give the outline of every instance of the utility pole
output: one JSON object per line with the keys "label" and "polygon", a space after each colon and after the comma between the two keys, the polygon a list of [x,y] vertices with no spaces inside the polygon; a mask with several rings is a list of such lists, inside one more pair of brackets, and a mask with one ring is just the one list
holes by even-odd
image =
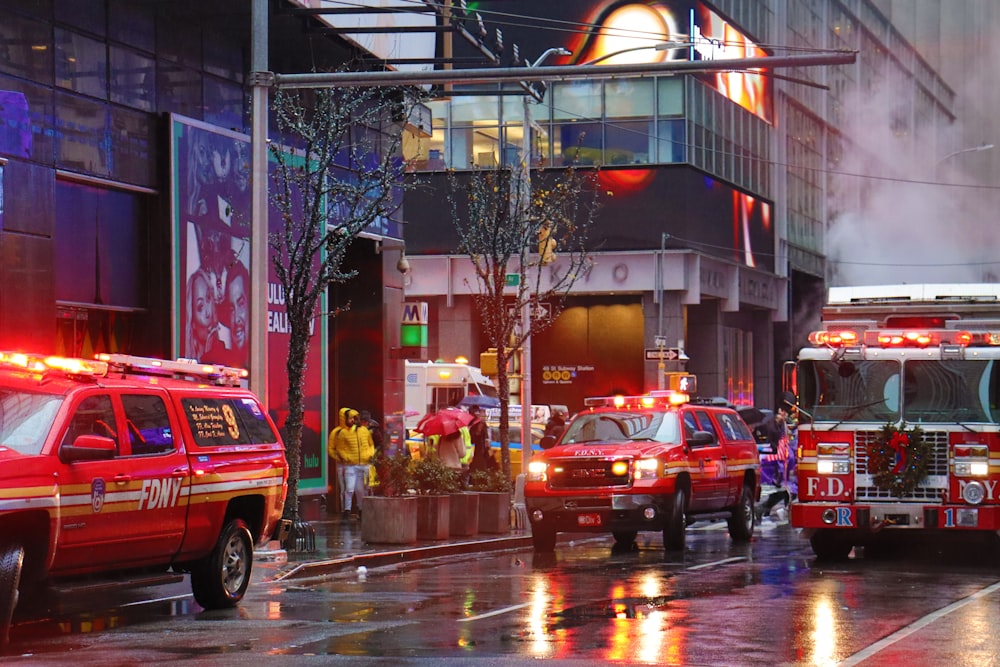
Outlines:
{"label": "utility pole", "polygon": [[269,88],[273,85],[274,75],[268,71],[268,0],[252,0],[252,19],[251,68],[250,72],[252,125],[251,148],[252,185],[251,208],[251,246],[250,371],[250,388],[268,409],[267,304],[269,255],[268,250],[268,170],[267,137]]}
{"label": "utility pole", "polygon": [[[532,303],[528,298],[523,305],[521,314],[523,342],[521,346],[521,442],[522,452],[521,461],[522,473],[527,474],[533,444],[532,429],[531,354],[531,333]],[[520,215],[526,216],[530,205],[531,195],[531,183],[530,172],[532,155],[531,118],[528,96],[522,97],[523,109],[521,171],[520,197],[517,204]],[[528,63],[529,68],[537,66],[552,55],[570,56],[572,52],[560,47],[548,49],[532,63]]]}

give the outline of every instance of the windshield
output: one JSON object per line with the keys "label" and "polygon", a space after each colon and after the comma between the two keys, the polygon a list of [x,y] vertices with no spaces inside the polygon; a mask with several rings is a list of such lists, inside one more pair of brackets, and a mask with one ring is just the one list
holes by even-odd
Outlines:
{"label": "windshield", "polygon": [[569,424],[560,444],[584,443],[597,441],[610,442],[652,441],[661,442],[680,442],[680,431],[677,418],[675,413],[621,411],[610,413],[586,413],[579,415]]}
{"label": "windshield", "polygon": [[38,394],[0,388],[0,446],[6,447],[27,455],[36,455],[40,453],[48,433],[54,422],[55,417],[64,397],[48,394]]}
{"label": "windshield", "polygon": [[471,380],[468,386],[468,394],[473,395],[477,394],[493,398],[498,398],[498,393],[495,387],[491,385],[479,383]]}
{"label": "windshield", "polygon": [[935,422],[979,422],[996,423],[1000,414],[1000,379],[996,362],[992,360],[908,360],[902,365],[896,360],[837,362],[829,361],[802,361],[799,367],[799,402],[806,420],[810,414],[814,420],[895,422],[902,419],[910,423]]}
{"label": "windshield", "polygon": [[805,361],[800,364],[799,375],[799,405],[816,420],[847,420],[888,422],[900,420],[899,389],[901,365],[896,360],[877,361],[836,362],[832,361]]}
{"label": "windshield", "polygon": [[904,396],[904,419],[909,422],[979,422],[996,423],[1000,414],[999,396],[1000,392],[1000,377],[996,360],[913,360],[905,363]]}

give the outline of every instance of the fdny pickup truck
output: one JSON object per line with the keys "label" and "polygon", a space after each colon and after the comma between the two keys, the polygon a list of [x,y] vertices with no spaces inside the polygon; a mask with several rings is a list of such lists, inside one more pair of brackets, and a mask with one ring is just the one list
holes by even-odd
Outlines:
{"label": "fdny pickup truck", "polygon": [[0,352],[0,643],[6,645],[18,595],[33,586],[81,579],[149,584],[169,581],[189,572],[194,598],[205,609],[232,607],[242,599],[250,580],[254,545],[285,537],[290,523],[281,519],[287,488],[287,466],[283,444],[263,406],[253,394],[239,386],[245,370],[180,360],[172,361],[113,354],[90,360]]}
{"label": "fdny pickup truck", "polygon": [[706,402],[692,402],[686,393],[658,390],[648,395],[586,398],[586,409],[575,416],[557,442],[550,435],[543,439],[544,451],[531,459],[525,484],[525,498],[535,551],[553,551],[558,532],[612,533],[617,545],[631,545],[639,531],[662,531],[665,550],[683,550],[686,526],[698,519],[725,518],[733,541],[750,541],[755,524],[754,505],[760,494],[758,449],[751,431],[733,408]]}

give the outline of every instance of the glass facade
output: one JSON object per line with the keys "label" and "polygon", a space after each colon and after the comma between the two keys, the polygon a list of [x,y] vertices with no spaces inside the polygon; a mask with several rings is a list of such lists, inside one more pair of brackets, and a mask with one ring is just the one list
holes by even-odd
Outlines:
{"label": "glass facade", "polygon": [[574,81],[553,83],[541,104],[514,95],[462,96],[431,102],[433,134],[430,138],[408,142],[403,151],[413,171],[474,168],[516,163],[523,149],[524,107],[528,108],[531,126],[531,163],[533,167],[577,165],[615,166],[687,162],[762,198],[771,198],[769,163],[770,124],[732,103],[711,86],[693,76]]}

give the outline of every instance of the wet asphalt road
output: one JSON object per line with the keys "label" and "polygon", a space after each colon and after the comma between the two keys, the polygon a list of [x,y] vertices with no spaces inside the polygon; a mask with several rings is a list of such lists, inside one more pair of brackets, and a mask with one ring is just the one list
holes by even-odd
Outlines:
{"label": "wet asphalt road", "polygon": [[182,661],[189,664],[234,665],[263,660],[293,664],[487,664],[492,665],[605,663],[699,665],[986,665],[1000,662],[997,611],[1000,607],[1000,567],[995,544],[975,543],[944,551],[907,545],[879,557],[863,554],[837,565],[816,562],[806,542],[786,525],[766,524],[750,545],[732,544],[723,527],[694,525],[683,555],[665,555],[658,535],[641,535],[634,550],[613,551],[610,537],[583,537],[560,543],[553,557],[518,551],[451,557],[320,578],[254,584],[238,610],[203,613],[190,597],[186,582],[147,590],[84,596],[62,595],[54,610],[17,626],[10,664],[109,665]]}

